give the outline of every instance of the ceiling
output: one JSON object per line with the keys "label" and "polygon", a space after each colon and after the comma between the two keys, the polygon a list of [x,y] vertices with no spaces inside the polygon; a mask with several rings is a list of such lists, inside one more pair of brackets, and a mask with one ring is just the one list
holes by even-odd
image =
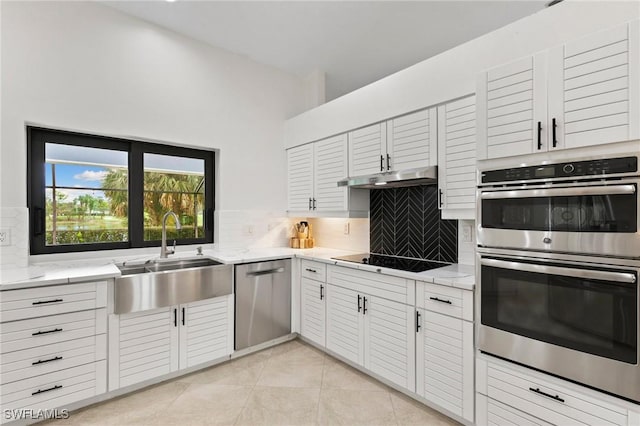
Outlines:
{"label": "ceiling", "polygon": [[172,2],[158,1],[106,1],[102,3],[118,10],[193,38],[303,77],[315,71],[323,71],[326,76],[326,97],[328,101],[514,21],[543,9],[546,1],[535,0],[471,1],[237,1],[195,1],[179,0]]}

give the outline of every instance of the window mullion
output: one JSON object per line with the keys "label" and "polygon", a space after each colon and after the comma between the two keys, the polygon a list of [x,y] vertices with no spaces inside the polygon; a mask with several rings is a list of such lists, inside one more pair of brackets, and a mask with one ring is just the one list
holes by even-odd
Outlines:
{"label": "window mullion", "polygon": [[132,144],[129,156],[129,232],[131,247],[144,247],[144,240],[143,233],[144,225],[144,211],[143,200],[144,196],[143,192],[144,178],[143,151],[140,145],[136,144]]}

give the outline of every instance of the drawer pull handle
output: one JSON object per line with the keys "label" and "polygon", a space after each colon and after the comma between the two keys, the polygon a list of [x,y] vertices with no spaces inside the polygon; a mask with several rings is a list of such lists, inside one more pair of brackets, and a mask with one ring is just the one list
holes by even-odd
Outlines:
{"label": "drawer pull handle", "polygon": [[563,403],[566,401],[557,395],[555,395],[555,396],[542,391],[538,388],[531,388],[530,386],[529,390],[533,392],[544,396],[555,400]]}
{"label": "drawer pull handle", "polygon": [[52,299],[54,300],[41,301],[33,302],[32,305],[39,305],[52,303],[63,302],[63,299]]}
{"label": "drawer pull handle", "polygon": [[308,268],[304,269],[309,272],[316,273],[317,273],[317,270]]}
{"label": "drawer pull handle", "polygon": [[46,334],[58,332],[60,332],[64,330],[61,328],[56,328],[56,329],[44,331],[39,331],[31,334],[34,336]]}
{"label": "drawer pull handle", "polygon": [[448,300],[441,299],[437,297],[430,297],[430,299],[435,301],[448,304],[452,304],[452,302]]}
{"label": "drawer pull handle", "polygon": [[41,390],[40,389],[37,391],[32,393],[32,396],[35,395],[51,391],[58,389],[60,389],[64,386],[60,385],[54,385],[56,386],[47,389]]}
{"label": "drawer pull handle", "polygon": [[58,360],[62,360],[64,358],[61,356],[57,356],[55,357],[50,359],[44,360],[39,360],[35,362],[32,363],[32,365],[36,365],[50,362]]}

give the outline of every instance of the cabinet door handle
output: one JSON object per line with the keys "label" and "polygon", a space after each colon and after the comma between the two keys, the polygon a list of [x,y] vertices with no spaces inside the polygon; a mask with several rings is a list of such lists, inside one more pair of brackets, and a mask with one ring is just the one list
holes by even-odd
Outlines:
{"label": "cabinet door handle", "polygon": [[316,210],[317,208],[317,201],[314,197],[313,199],[313,210]]}
{"label": "cabinet door handle", "polygon": [[324,286],[322,285],[320,285],[320,300],[323,300],[324,296]]}
{"label": "cabinet door handle", "polygon": [[391,158],[389,154],[387,152],[387,170],[388,172],[391,168],[390,162]]}
{"label": "cabinet door handle", "polygon": [[542,125],[541,121],[538,121],[537,124],[537,149],[540,150],[542,149],[542,142],[541,138],[542,132]]}
{"label": "cabinet door handle", "polygon": [[174,327],[177,327],[177,308],[174,308]]}
{"label": "cabinet door handle", "polygon": [[418,333],[421,327],[420,323],[420,319],[421,315],[419,311],[416,311],[416,333]]}
{"label": "cabinet door handle", "polygon": [[42,331],[40,331],[33,333],[32,332],[32,336],[36,336],[58,332],[60,332],[64,330],[61,328],[56,328],[52,330]]}
{"label": "cabinet door handle", "polygon": [[182,320],[181,320],[183,327],[185,324],[185,307],[182,307]]}
{"label": "cabinet door handle", "polygon": [[50,300],[33,302],[32,305],[39,305],[52,303],[63,302],[63,299],[54,299]]}
{"label": "cabinet door handle", "polygon": [[566,401],[557,395],[555,395],[555,396],[542,391],[538,388],[534,388],[530,387],[529,390],[533,392],[544,396],[555,400],[563,403]]}
{"label": "cabinet door handle", "polygon": [[367,298],[365,297],[363,297],[363,315],[366,315],[367,309]]}
{"label": "cabinet door handle", "polygon": [[358,312],[361,312],[362,307],[361,306],[361,296],[359,295],[357,296],[358,304]]}
{"label": "cabinet door handle", "polygon": [[380,155],[380,171],[384,171],[384,156],[382,155]]}
{"label": "cabinet door handle", "polygon": [[60,389],[64,386],[60,385],[56,385],[52,387],[47,389],[41,390],[40,389],[32,393],[32,396],[35,395],[51,391],[58,389]]}
{"label": "cabinet door handle", "polygon": [[317,270],[308,268],[305,268],[306,271],[314,273],[317,273]]}
{"label": "cabinet door handle", "polygon": [[440,188],[439,190],[439,207],[442,207],[443,205],[443,192]]}
{"label": "cabinet door handle", "polygon": [[312,208],[312,199],[310,196],[309,200],[309,204],[308,209],[311,210]]}
{"label": "cabinet door handle", "polygon": [[64,358],[61,356],[56,356],[56,357],[49,359],[43,360],[39,360],[31,363],[34,365],[42,364],[58,360],[62,360]]}
{"label": "cabinet door handle", "polygon": [[439,302],[448,304],[452,304],[453,303],[449,300],[439,299],[441,298],[435,297],[430,297],[430,300],[433,300]]}
{"label": "cabinet door handle", "polygon": [[556,118],[553,118],[552,121],[552,142],[554,149],[557,145],[557,136],[556,132],[557,128]]}

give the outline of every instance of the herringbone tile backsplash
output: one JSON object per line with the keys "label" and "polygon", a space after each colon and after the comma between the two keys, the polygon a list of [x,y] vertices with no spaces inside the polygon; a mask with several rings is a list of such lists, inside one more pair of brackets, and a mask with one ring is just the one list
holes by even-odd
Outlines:
{"label": "herringbone tile backsplash", "polygon": [[442,220],[437,204],[438,200],[437,185],[402,188],[371,190],[370,195],[370,252],[375,253],[456,263],[458,248],[458,220]]}

